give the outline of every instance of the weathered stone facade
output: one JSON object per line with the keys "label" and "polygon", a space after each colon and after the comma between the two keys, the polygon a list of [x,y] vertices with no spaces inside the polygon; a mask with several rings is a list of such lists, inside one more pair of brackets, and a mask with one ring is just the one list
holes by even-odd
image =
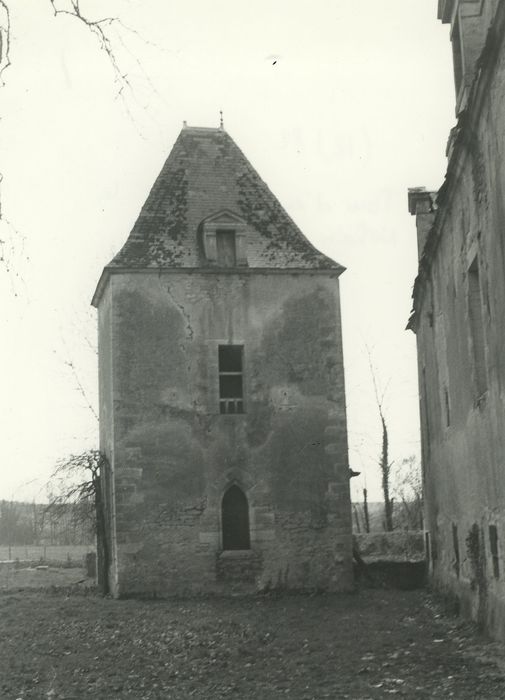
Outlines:
{"label": "weathered stone facade", "polygon": [[109,550],[108,579],[113,595],[151,595],[279,589],[344,590],[351,584],[351,529],[344,384],[338,278],[343,268],[312,248],[224,130],[184,127],[122,251],[105,269],[93,300],[99,311],[100,441],[111,468],[104,479]]}
{"label": "weathered stone facade", "polygon": [[409,209],[416,217],[420,263],[414,290],[414,311],[409,325],[417,336],[422,435],[422,454],[428,535],[432,575],[436,585],[457,595],[464,611],[496,636],[505,638],[505,573],[503,555],[505,539],[505,326],[503,315],[505,304],[505,3],[493,1],[439,1],[439,18],[451,23],[455,57],[459,64],[455,70],[458,125],[452,130],[448,146],[448,168],[445,183],[437,194],[417,187],[409,191]]}

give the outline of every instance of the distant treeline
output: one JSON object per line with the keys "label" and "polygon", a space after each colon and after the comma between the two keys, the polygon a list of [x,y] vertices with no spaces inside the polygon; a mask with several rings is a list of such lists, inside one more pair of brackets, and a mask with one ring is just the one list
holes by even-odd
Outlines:
{"label": "distant treeline", "polygon": [[[353,531],[357,533],[374,532],[382,532],[386,530],[384,502],[368,502],[368,529],[367,526],[367,519],[365,515],[365,508],[363,502],[352,502]],[[393,502],[393,530],[423,530],[423,505],[421,499],[413,499],[408,501]]]}
{"label": "distant treeline", "polygon": [[84,510],[80,504],[68,503],[52,507],[47,504],[28,503],[15,501],[0,500],[0,545],[84,545],[94,541],[93,524],[89,516],[89,509]]}

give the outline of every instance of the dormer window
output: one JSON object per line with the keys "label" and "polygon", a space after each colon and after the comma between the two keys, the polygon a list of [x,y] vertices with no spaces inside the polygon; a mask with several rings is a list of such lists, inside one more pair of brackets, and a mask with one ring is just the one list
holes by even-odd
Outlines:
{"label": "dormer window", "polygon": [[238,267],[247,265],[246,233],[247,229],[246,222],[240,217],[229,210],[222,210],[203,220],[201,224],[204,254],[207,261],[212,264],[221,267]]}
{"label": "dormer window", "polygon": [[217,264],[222,267],[234,267],[237,265],[236,244],[236,235],[235,230],[216,230],[216,242]]}

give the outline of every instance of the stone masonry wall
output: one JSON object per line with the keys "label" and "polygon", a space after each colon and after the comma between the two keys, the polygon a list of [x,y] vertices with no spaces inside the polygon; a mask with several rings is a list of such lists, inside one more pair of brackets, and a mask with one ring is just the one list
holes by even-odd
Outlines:
{"label": "stone masonry wall", "polygon": [[[477,128],[468,132],[450,166],[453,173],[452,183],[437,215],[442,227],[439,246],[431,264],[430,275],[423,284],[423,302],[417,313],[418,323],[419,377],[423,431],[423,456],[428,526],[431,537],[431,564],[434,578],[438,585],[459,595],[465,611],[496,636],[505,637],[505,565],[503,555],[505,544],[505,325],[503,318],[505,303],[505,168],[505,52],[502,41],[492,81],[487,90]],[[485,390],[478,390],[469,309],[469,268],[477,256],[479,264],[479,278],[482,307],[481,336],[484,344],[486,383]],[[492,551],[492,528],[496,528],[498,554]]]}
{"label": "stone masonry wall", "polygon": [[[103,542],[99,539],[97,549],[98,563],[98,584],[103,592],[117,591],[117,567],[115,541],[115,511],[113,495],[113,407],[112,380],[113,374],[112,351],[112,317],[111,288],[108,288],[103,296],[99,311],[98,322],[98,353],[99,359],[100,415],[99,427],[100,431],[100,448],[107,461],[107,466],[101,471],[101,493],[104,504],[105,533]],[[96,536],[100,537],[100,527]]]}
{"label": "stone masonry wall", "polygon": [[[160,595],[191,592],[287,588],[337,590],[348,588],[351,582],[351,533],[344,382],[337,278],[330,274],[292,273],[139,273],[112,274],[109,284],[112,297],[113,464],[116,513],[118,595]],[[229,552],[221,552],[221,500],[226,489],[234,482],[242,488],[249,502],[251,545],[249,559],[241,569]],[[244,415],[219,414],[218,373],[218,345],[230,343],[244,346]]]}

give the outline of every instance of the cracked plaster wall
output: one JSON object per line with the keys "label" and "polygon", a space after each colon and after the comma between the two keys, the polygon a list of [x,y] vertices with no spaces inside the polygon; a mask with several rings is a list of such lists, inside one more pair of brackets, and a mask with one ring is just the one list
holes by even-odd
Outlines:
{"label": "cracked plaster wall", "polygon": [[[112,356],[113,416],[106,401],[102,400],[102,444],[112,444],[116,513],[118,584],[114,593],[156,595],[185,592],[277,588],[342,590],[351,584],[351,528],[343,367],[337,278],[329,275],[295,274],[188,274],[124,273],[110,276],[111,314],[101,322],[102,352],[109,343]],[[220,519],[221,496],[231,483],[238,483],[247,495],[250,509],[251,545],[248,562],[227,564],[222,555]],[[246,411],[243,415],[220,415],[218,389],[218,344],[244,344],[244,391]],[[101,393],[110,391],[106,366],[101,374]],[[104,327],[109,322],[111,329],[109,338]]]}
{"label": "cracked plaster wall", "polygon": [[[433,575],[437,585],[458,594],[465,611],[496,636],[505,638],[505,397],[505,324],[502,317],[505,304],[505,171],[505,55],[503,41],[476,130],[464,140],[452,166],[459,174],[437,217],[443,220],[438,248],[431,262],[430,276],[424,280],[422,305],[418,312],[417,332],[427,523],[435,556]],[[484,340],[487,372],[487,391],[479,396],[476,386],[468,308],[468,269],[476,254],[479,258]],[[499,579],[494,576],[489,537],[489,525],[497,526],[500,574]],[[453,541],[453,525],[457,525],[460,559],[459,573]],[[447,422],[443,385],[448,389],[450,404],[450,426]],[[476,538],[478,532],[478,566],[471,550]]]}

